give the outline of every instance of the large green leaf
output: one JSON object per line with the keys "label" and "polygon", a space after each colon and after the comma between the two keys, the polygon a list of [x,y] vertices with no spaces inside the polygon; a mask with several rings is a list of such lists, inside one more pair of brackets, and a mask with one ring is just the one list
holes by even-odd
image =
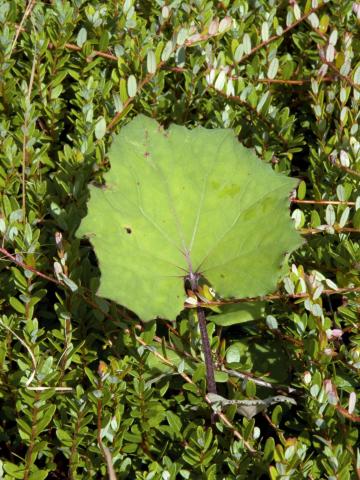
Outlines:
{"label": "large green leaf", "polygon": [[101,284],[98,294],[116,301],[137,313],[144,321],[158,317],[174,319],[183,308],[185,298],[184,276],[191,272],[200,272],[222,297],[243,297],[264,295],[276,288],[285,254],[300,245],[301,241],[293,226],[289,216],[289,193],[295,185],[295,181],[275,172],[239,143],[231,130],[219,129],[210,130],[199,127],[192,130],[174,124],[166,131],[156,121],[140,115],[121,130],[120,134],[115,138],[109,154],[111,169],[105,176],[107,186],[103,189],[92,187],[87,216],[81,223],[79,235],[89,235],[99,261],[101,272]]}

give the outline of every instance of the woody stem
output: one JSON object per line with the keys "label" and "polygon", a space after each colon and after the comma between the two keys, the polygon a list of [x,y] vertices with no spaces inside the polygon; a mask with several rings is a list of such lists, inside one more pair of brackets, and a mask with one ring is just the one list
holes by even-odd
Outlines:
{"label": "woody stem", "polygon": [[210,344],[208,335],[207,330],[206,323],[205,310],[201,307],[197,307],[197,313],[202,342],[203,350],[205,359],[206,371],[207,385],[207,389],[208,393],[217,393],[214,371],[214,367],[212,359]]}

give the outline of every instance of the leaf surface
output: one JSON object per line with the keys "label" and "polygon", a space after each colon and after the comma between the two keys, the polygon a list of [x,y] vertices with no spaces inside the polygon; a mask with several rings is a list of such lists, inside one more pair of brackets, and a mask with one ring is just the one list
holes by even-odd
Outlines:
{"label": "leaf surface", "polygon": [[109,155],[112,169],[105,175],[106,187],[101,189],[92,186],[87,216],[82,221],[78,235],[88,235],[95,249],[101,269],[101,282],[98,294],[116,301],[137,313],[144,321],[159,317],[173,319],[182,311],[185,299],[184,277],[191,272],[200,272],[222,297],[247,297],[264,295],[276,288],[285,254],[290,252],[302,243],[299,234],[294,230],[289,214],[289,194],[296,184],[295,180],[273,171],[270,166],[260,161],[253,152],[240,144],[230,129],[210,130],[200,127],[191,130],[174,124],[166,131],[155,120],[139,115],[123,128],[112,144]]}

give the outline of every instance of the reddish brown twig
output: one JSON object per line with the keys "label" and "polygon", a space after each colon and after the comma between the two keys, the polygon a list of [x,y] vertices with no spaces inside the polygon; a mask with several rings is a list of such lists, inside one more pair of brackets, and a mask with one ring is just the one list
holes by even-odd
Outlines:
{"label": "reddish brown twig", "polygon": [[324,59],[322,59],[323,62],[327,65],[328,65],[331,70],[338,76],[343,80],[345,81],[355,89],[359,91],[360,91],[360,85],[355,83],[349,76],[341,74],[340,70],[339,70],[330,62],[328,62]]}
{"label": "reddish brown twig", "polygon": [[312,14],[316,12],[327,4],[321,2],[317,7],[311,8],[308,12],[303,15],[297,20],[284,29],[281,34],[277,34],[270,37],[259,44],[252,48],[250,52],[242,57],[238,62],[232,65],[233,67],[247,59],[260,49],[266,46],[282,37],[297,26],[308,18]]}
{"label": "reddish brown twig", "polygon": [[[302,85],[310,83],[312,79],[310,78],[296,80],[298,79],[273,79],[266,78],[262,79],[254,79],[254,81],[259,83],[276,84],[281,84],[298,85]],[[336,79],[333,77],[324,77],[320,79],[323,82],[332,82]],[[233,78],[238,78],[236,77],[230,77]]]}
{"label": "reddish brown twig", "polygon": [[[262,301],[270,301],[289,298],[294,299],[307,298],[309,294],[307,293],[291,294],[285,295],[278,293],[259,297],[249,297],[240,299],[199,302],[195,305],[185,304],[185,308],[193,308],[199,306],[209,307],[227,304]],[[65,285],[55,278],[45,274],[39,271],[35,268],[18,259],[4,248],[0,246],[0,252],[12,262],[26,270],[30,270],[31,271],[40,277],[51,282],[64,287]],[[339,288],[335,290],[325,290],[321,293],[328,295],[357,292],[360,291],[360,287],[346,287],[344,288]],[[86,301],[95,308],[100,309],[95,303],[83,296]]]}
{"label": "reddish brown twig", "polygon": [[355,176],[360,177],[360,172],[357,171],[343,165],[339,162],[338,161],[333,164],[334,165],[338,168],[350,174]]}
{"label": "reddish brown twig", "polygon": [[20,32],[24,31],[23,25],[26,19],[30,14],[34,6],[35,6],[36,0],[30,0],[25,10],[22,18],[19,25],[16,25],[16,30],[14,38],[11,47],[9,55],[9,59],[10,58],[17,42]]}
{"label": "reddish brown twig", "polygon": [[349,201],[345,201],[325,200],[307,200],[295,199],[291,199],[292,204],[293,203],[304,204],[326,205],[341,205],[354,206],[356,202]]}
{"label": "reddish brown twig", "polygon": [[[198,306],[208,307],[219,306],[230,304],[246,303],[251,302],[268,301],[272,301],[282,299],[295,299],[308,298],[310,293],[286,294],[277,293],[273,294],[259,297],[248,297],[240,299],[224,300],[217,300],[205,302],[199,302],[196,304],[185,304],[185,308],[195,308]],[[329,295],[351,293],[356,292],[360,292],[360,287],[347,287],[343,288],[339,288],[335,290],[327,289],[328,290],[323,290],[322,294]]]}
{"label": "reddish brown twig", "polygon": [[[343,227],[336,226],[332,227],[334,229],[334,233],[360,233],[360,229],[349,227]],[[322,233],[327,233],[326,230],[319,228],[304,228],[299,230],[299,232],[303,235],[310,235]]]}
{"label": "reddish brown twig", "polygon": [[60,281],[55,278],[45,274],[39,271],[35,268],[31,266],[26,264],[22,261],[20,260],[14,255],[9,252],[4,248],[0,246],[0,253],[1,253],[10,260],[17,265],[21,267],[26,270],[28,270],[34,273],[38,276],[58,285],[63,285]]}

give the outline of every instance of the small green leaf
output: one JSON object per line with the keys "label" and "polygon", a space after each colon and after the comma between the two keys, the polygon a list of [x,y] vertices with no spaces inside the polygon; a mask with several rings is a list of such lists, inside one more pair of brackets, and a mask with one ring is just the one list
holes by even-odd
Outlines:
{"label": "small green leaf", "polygon": [[312,13],[309,17],[308,15],[308,20],[312,27],[312,28],[317,29],[319,26],[319,19],[316,13]]}
{"label": "small green leaf", "polygon": [[36,427],[36,431],[38,435],[40,433],[48,426],[52,419],[56,410],[56,405],[50,405],[41,410],[41,415],[40,420],[37,422]]}
{"label": "small green leaf", "polygon": [[245,54],[249,54],[251,51],[251,39],[248,33],[246,33],[243,38],[243,44],[244,52]]}
{"label": "small green leaf", "polygon": [[272,329],[278,329],[278,323],[275,317],[271,315],[267,315],[266,319],[266,323],[269,328]]}
{"label": "small green leaf", "polygon": [[345,167],[349,167],[350,165],[349,157],[348,153],[344,150],[341,150],[340,153],[340,161],[341,165]]}
{"label": "small green leaf", "polygon": [[306,183],[303,181],[301,181],[299,185],[297,195],[298,199],[303,200],[305,198],[306,194]]}
{"label": "small green leaf", "polygon": [[211,35],[216,35],[218,32],[219,24],[219,20],[220,19],[216,18],[212,20],[208,28],[208,34]]}
{"label": "small green leaf", "polygon": [[161,55],[161,60],[165,62],[166,61],[169,59],[173,51],[173,45],[172,41],[168,41],[165,45],[164,49]]}
{"label": "small green leaf", "polygon": [[344,227],[346,224],[348,220],[350,212],[350,208],[347,206],[343,212],[340,218],[339,223],[340,227]]}
{"label": "small green leaf", "polygon": [[262,23],[261,30],[261,37],[263,41],[267,41],[269,37],[269,25],[266,21]]}
{"label": "small green leaf", "polygon": [[77,45],[81,48],[86,41],[87,39],[87,32],[86,28],[82,27],[78,33],[77,38]]}
{"label": "small green leaf", "polygon": [[100,140],[105,135],[106,131],[106,122],[104,118],[105,117],[100,117],[97,122],[95,126],[95,136],[97,140]]}
{"label": "small green leaf", "polygon": [[273,79],[275,78],[278,71],[279,65],[279,61],[277,57],[276,57],[274,58],[273,58],[269,65],[267,75],[269,79]]}
{"label": "small green leaf", "polygon": [[336,188],[337,198],[338,196],[339,201],[345,201],[346,199],[345,190],[343,186],[344,185],[338,184]]}
{"label": "small green leaf", "polygon": [[235,62],[239,62],[243,54],[244,50],[243,46],[241,43],[236,49],[234,54],[234,58]]}
{"label": "small green leaf", "polygon": [[127,82],[127,91],[130,98],[131,96],[131,98],[135,96],[137,92],[137,83],[136,79],[134,75],[130,75]]}
{"label": "small green leaf", "polygon": [[321,225],[321,220],[319,214],[316,210],[312,210],[311,215],[311,226],[315,228],[316,228]]}
{"label": "small green leaf", "polygon": [[49,471],[47,470],[37,470],[33,472],[32,472],[28,478],[28,480],[45,480],[47,477],[48,479]]}
{"label": "small green leaf", "polygon": [[[268,91],[266,91],[262,96],[258,103],[256,107],[256,111],[259,113],[263,110],[265,110],[264,107],[270,97],[270,92]],[[267,106],[268,108],[268,105]]]}
{"label": "small green leaf", "polygon": [[63,86],[60,84],[58,85],[52,89],[51,90],[51,99],[54,100],[58,98],[62,92],[63,90]]}
{"label": "small green leaf", "polygon": [[336,46],[336,45],[338,38],[338,33],[337,29],[334,29],[330,35],[329,38],[329,44]]}
{"label": "small green leaf", "polygon": [[334,208],[332,204],[328,204],[326,208],[326,213],[325,217],[326,219],[327,225],[332,226],[334,225],[336,218],[336,216]]}
{"label": "small green leaf", "polygon": [[274,425],[275,424],[277,426],[280,424],[282,416],[282,407],[279,405],[277,405],[274,409],[272,413],[271,419]]}
{"label": "small green leaf", "polygon": [[74,292],[78,290],[78,285],[74,282],[68,277],[62,273],[60,273],[59,276],[64,283],[69,287],[72,292]]}
{"label": "small green leaf", "polygon": [[232,23],[232,18],[229,16],[225,16],[220,22],[219,26],[218,31],[220,34],[223,33],[231,27]]}
{"label": "small green leaf", "polygon": [[360,229],[360,207],[355,213],[353,217],[353,224],[354,228],[359,229]]}
{"label": "small green leaf", "polygon": [[155,54],[153,50],[149,50],[147,53],[147,70],[149,74],[154,74],[156,71],[156,67],[157,67]]}
{"label": "small green leaf", "polygon": [[246,386],[245,388],[246,396],[252,398],[256,396],[256,384],[250,379],[246,381]]}
{"label": "small green leaf", "polygon": [[123,104],[127,101],[128,97],[127,90],[127,84],[125,79],[123,78],[120,79],[119,89],[120,95],[120,99]]}
{"label": "small green leaf", "polygon": [[24,477],[24,466],[20,463],[15,464],[5,461],[3,465],[3,467],[6,473],[11,476],[8,478],[15,479],[23,479]]}
{"label": "small green leaf", "polygon": [[226,362],[229,363],[236,363],[240,362],[241,355],[240,354],[240,350],[238,345],[234,344],[229,347],[226,352]]}
{"label": "small green leaf", "polygon": [[18,418],[16,421],[17,425],[18,425],[19,431],[23,440],[29,440],[31,437],[32,429],[30,425],[22,418]]}
{"label": "small green leaf", "polygon": [[227,382],[229,378],[228,373],[220,371],[215,371],[214,377],[215,375],[215,381],[218,383],[225,383]]}
{"label": "small green leaf", "polygon": [[167,411],[166,413],[166,417],[168,422],[170,426],[174,432],[180,432],[182,427],[182,424],[180,418],[175,414],[171,411]]}
{"label": "small green leaf", "polygon": [[299,209],[295,209],[292,214],[291,216],[294,220],[294,224],[296,229],[298,229],[302,228],[305,222],[305,218],[303,212]]}
{"label": "small green leaf", "polygon": [[181,28],[178,33],[177,36],[177,45],[182,46],[184,43],[188,35],[188,29],[185,28]]}
{"label": "small green leaf", "polygon": [[298,20],[301,18],[301,11],[299,5],[296,3],[294,3],[294,5],[293,10],[295,19]]}
{"label": "small green leaf", "polygon": [[18,312],[22,314],[25,314],[25,305],[16,298],[14,297],[10,297],[9,302],[12,307]]}
{"label": "small green leaf", "polygon": [[214,88],[217,90],[222,90],[225,84],[226,78],[226,74],[224,70],[222,70],[219,74],[215,82]]}
{"label": "small green leaf", "polygon": [[271,463],[274,457],[275,449],[275,442],[273,437],[269,437],[266,441],[264,448],[264,452],[263,456],[262,461],[267,464]]}
{"label": "small green leaf", "polygon": [[163,19],[167,19],[169,17],[170,11],[169,7],[165,5],[165,6],[162,7],[161,16],[162,14]]}
{"label": "small green leaf", "polygon": [[[320,30],[322,34],[325,34],[328,28],[330,19],[328,15],[324,14],[321,18],[320,22],[319,29]],[[330,41],[329,43],[331,43]]]}
{"label": "small green leaf", "polygon": [[355,69],[353,79],[355,84],[360,85],[360,65]]}
{"label": "small green leaf", "polygon": [[71,447],[72,443],[72,437],[69,432],[66,431],[61,429],[56,429],[56,433],[55,431],[57,437],[61,442],[64,446]]}

